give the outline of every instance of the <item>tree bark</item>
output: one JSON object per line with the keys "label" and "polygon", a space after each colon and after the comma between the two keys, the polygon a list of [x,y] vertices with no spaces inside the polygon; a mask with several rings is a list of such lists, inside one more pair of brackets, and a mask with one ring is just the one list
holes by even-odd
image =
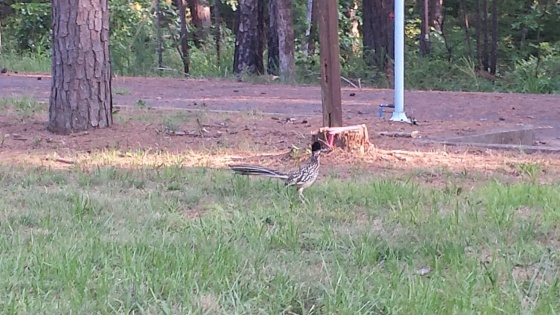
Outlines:
{"label": "tree bark", "polygon": [[187,28],[186,13],[186,5],[185,0],[177,0],[178,11],[180,19],[180,50],[181,58],[183,65],[183,73],[186,77],[190,72],[190,63],[189,52]]}
{"label": "tree bark", "polygon": [[482,29],[482,23],[481,2],[482,0],[475,0],[475,23],[476,25],[475,30],[476,52],[476,67],[479,68],[482,62],[482,58],[481,54],[482,50],[482,43],[481,39]]}
{"label": "tree bark", "polygon": [[488,71],[489,67],[489,44],[488,29],[489,31],[488,24],[488,0],[482,0],[483,6],[483,15],[482,13],[483,19],[482,18],[483,24],[483,37],[482,66],[484,71]]}
{"label": "tree bark", "polygon": [[490,70],[490,74],[495,75],[497,66],[497,59],[498,51],[497,53],[498,35],[498,21],[497,23],[498,9],[497,0],[493,0],[492,5],[492,18],[491,22],[492,26],[492,38],[491,47],[490,64],[489,66]]}
{"label": "tree bark", "polygon": [[278,0],[269,0],[268,7],[269,16],[268,39],[267,69],[268,74],[275,75],[279,75],[279,67],[280,61],[278,25]]}
{"label": "tree bark", "polygon": [[192,23],[195,29],[193,33],[192,33],[194,45],[198,48],[202,47],[207,37],[207,31],[211,24],[210,10],[208,4],[203,0],[188,0],[188,6],[190,11]]}
{"label": "tree bark", "polygon": [[444,19],[443,12],[443,0],[428,0],[430,1],[430,5],[428,10],[429,14],[430,26],[433,27],[436,32],[441,33],[442,31],[443,17]]}
{"label": "tree bark", "polygon": [[311,32],[312,18],[313,4],[314,0],[306,0],[306,21],[305,36],[303,41],[302,50],[305,55],[308,55],[309,49],[309,41]]}
{"label": "tree bark", "polygon": [[221,65],[221,29],[219,4],[220,0],[214,0],[213,9],[214,23],[215,33],[214,37],[215,41],[217,58],[218,65]]}
{"label": "tree bark", "polygon": [[279,49],[279,68],[281,81],[286,82],[292,82],[295,78],[295,68],[294,45],[295,45],[294,38],[293,22],[292,13],[292,0],[279,0],[277,8],[278,37]]}
{"label": "tree bark", "polygon": [[460,0],[460,10],[462,14],[464,32],[465,34],[465,44],[467,51],[467,56],[472,57],[471,38],[470,32],[469,17],[467,9],[467,5],[466,0]]}
{"label": "tree bark", "polygon": [[156,12],[156,16],[157,38],[157,44],[158,66],[158,71],[162,71],[163,65],[163,46],[162,29],[161,31],[163,19],[162,17],[161,6],[160,0],[156,0],[155,2]]}
{"label": "tree bark", "polygon": [[315,55],[316,47],[316,43],[318,40],[318,31],[317,33],[318,26],[317,28],[318,22],[318,3],[316,3],[320,0],[313,0],[312,2],[311,21],[310,32],[308,37],[307,38],[307,42],[308,48],[307,52],[308,56],[312,56]]}
{"label": "tree bark", "polygon": [[422,16],[421,29],[420,48],[420,52],[422,56],[429,55],[430,51],[429,34],[430,34],[429,27],[430,22],[429,21],[429,0],[421,0]]}
{"label": "tree bark", "polygon": [[111,72],[109,48],[109,13],[107,0],[53,0],[52,5],[52,54],[52,82],[49,106],[49,123],[48,128],[52,133],[63,134],[85,131],[95,128],[106,128],[112,126],[112,105]]}
{"label": "tree bark", "polygon": [[233,71],[238,75],[244,72],[252,74],[261,74],[264,72],[263,55],[263,24],[263,5],[261,0],[240,0],[238,4],[238,24],[236,36]]}
{"label": "tree bark", "polygon": [[389,65],[389,59],[394,59],[394,27],[393,14],[394,0],[363,0],[363,35],[364,57],[368,65],[375,66],[380,70],[386,72]]}

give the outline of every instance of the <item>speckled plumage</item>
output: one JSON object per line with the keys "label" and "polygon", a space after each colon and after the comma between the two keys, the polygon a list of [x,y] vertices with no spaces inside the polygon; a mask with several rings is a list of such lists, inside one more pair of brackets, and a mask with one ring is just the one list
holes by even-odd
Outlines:
{"label": "speckled plumage", "polygon": [[312,146],[312,151],[311,156],[308,162],[300,168],[292,173],[285,173],[265,167],[254,165],[231,165],[229,166],[236,174],[245,175],[267,176],[284,180],[286,186],[296,186],[297,188],[300,199],[304,202],[303,190],[311,186],[316,180],[319,174],[320,162],[320,156],[321,148],[320,143],[314,142]]}

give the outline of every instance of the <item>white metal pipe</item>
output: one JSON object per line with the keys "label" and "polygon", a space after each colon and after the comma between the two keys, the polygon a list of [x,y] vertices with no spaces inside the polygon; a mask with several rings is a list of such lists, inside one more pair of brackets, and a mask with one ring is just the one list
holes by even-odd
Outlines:
{"label": "white metal pipe", "polygon": [[395,80],[394,87],[394,110],[391,119],[393,121],[410,122],[404,111],[404,0],[394,0],[394,51],[394,76]]}

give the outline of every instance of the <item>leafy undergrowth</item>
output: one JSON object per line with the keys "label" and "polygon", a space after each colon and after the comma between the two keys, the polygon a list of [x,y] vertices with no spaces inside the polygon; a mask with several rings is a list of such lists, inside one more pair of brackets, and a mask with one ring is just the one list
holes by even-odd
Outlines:
{"label": "leafy undergrowth", "polygon": [[560,262],[558,251],[560,185],[521,179],[506,184],[495,178],[465,189],[441,188],[420,184],[410,174],[377,179],[361,173],[343,179],[330,176],[304,192],[310,204],[302,205],[293,191],[272,180],[239,178],[225,171],[173,166],[128,169],[102,166],[87,169],[75,166],[65,170],[0,166],[0,271],[0,313],[59,314],[130,313],[163,314],[455,314],[461,313],[506,314],[530,313],[549,314],[560,309],[558,273]]}

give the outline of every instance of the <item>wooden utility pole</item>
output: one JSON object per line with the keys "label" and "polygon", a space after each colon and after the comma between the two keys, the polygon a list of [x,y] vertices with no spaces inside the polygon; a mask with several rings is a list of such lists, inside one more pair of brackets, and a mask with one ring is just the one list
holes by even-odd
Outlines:
{"label": "wooden utility pole", "polygon": [[339,55],[340,57],[338,31],[338,0],[314,0],[318,1],[319,15],[319,31],[321,74],[322,106],[323,114],[323,127],[342,127],[341,89],[340,64]]}

